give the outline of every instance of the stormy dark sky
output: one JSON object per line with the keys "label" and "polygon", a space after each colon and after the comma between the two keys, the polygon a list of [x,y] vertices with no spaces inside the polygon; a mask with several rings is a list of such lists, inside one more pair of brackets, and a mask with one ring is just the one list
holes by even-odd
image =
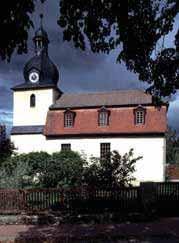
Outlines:
{"label": "stormy dark sky", "polygon": [[[88,51],[83,52],[73,47],[72,43],[62,42],[62,33],[56,22],[58,15],[58,4],[59,0],[55,0],[51,1],[48,1],[43,8],[39,5],[33,16],[36,29],[39,25],[39,13],[43,11],[45,16],[44,19],[44,27],[48,32],[50,41],[51,41],[49,48],[49,54],[51,58],[58,67],[60,72],[59,88],[65,92],[81,92],[102,91],[106,91],[120,89],[145,89],[146,85],[142,82],[139,82],[137,75],[127,71],[125,65],[116,63],[117,50],[108,55],[101,54],[96,55]],[[7,63],[0,61],[0,123],[5,123],[9,128],[12,124],[12,93],[10,88],[17,84],[24,82],[23,71],[24,64],[34,55],[34,48],[32,38],[34,34],[34,30],[31,30],[29,41],[30,50],[27,55],[14,55],[11,62],[7,64]],[[175,96],[171,98],[170,107],[168,113],[168,117],[169,125],[171,126],[179,132],[179,91]],[[174,29],[165,39],[165,44],[168,46],[173,46],[174,37],[179,27],[179,14],[176,19]]]}

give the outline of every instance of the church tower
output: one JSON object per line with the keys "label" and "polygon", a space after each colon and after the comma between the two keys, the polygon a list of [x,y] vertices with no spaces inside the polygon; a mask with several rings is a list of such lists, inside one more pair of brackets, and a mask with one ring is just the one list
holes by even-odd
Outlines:
{"label": "church tower", "polygon": [[13,126],[37,126],[44,125],[46,121],[47,112],[49,108],[56,100],[60,96],[61,92],[58,88],[57,85],[59,78],[59,73],[57,68],[54,64],[50,59],[48,53],[49,38],[47,33],[44,29],[42,24],[42,20],[43,16],[41,14],[41,21],[40,28],[36,31],[33,39],[35,47],[35,56],[29,60],[26,64],[24,68],[24,76],[25,82],[19,85],[12,88],[13,92],[13,115]]}

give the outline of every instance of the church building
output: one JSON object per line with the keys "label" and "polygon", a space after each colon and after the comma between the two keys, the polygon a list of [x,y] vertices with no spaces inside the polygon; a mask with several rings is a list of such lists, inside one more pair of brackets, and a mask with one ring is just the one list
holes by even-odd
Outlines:
{"label": "church building", "polygon": [[116,150],[121,154],[128,152],[132,147],[134,150],[135,157],[142,156],[144,157],[137,162],[135,176],[138,181],[163,181],[165,172],[166,141],[165,136],[167,120],[166,116],[167,108],[165,104],[160,107],[155,107],[152,96],[140,90],[120,90],[97,93],[63,93],[58,87],[59,73],[57,68],[49,57],[48,50],[49,41],[47,33],[42,26],[36,32],[33,40],[35,45],[35,54],[33,58],[28,61],[24,68],[24,82],[12,88],[13,92],[13,127],[11,133],[11,139],[14,143],[19,153],[26,153],[34,151],[45,151],[49,153],[57,152],[63,150],[73,150],[85,154],[87,158],[94,157],[104,157],[107,152]]}

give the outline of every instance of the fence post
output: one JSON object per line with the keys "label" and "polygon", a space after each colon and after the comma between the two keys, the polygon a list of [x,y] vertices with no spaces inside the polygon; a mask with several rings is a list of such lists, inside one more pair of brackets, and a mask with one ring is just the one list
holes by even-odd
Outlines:
{"label": "fence post", "polygon": [[26,193],[27,195],[26,190],[24,190],[22,191],[23,199],[23,211],[26,212],[27,210],[27,202]]}
{"label": "fence post", "polygon": [[22,211],[24,214],[25,210],[25,193],[23,189],[21,189],[17,190],[17,191],[19,195],[18,206],[18,208],[22,214]]}
{"label": "fence post", "polygon": [[85,183],[83,183],[81,187],[81,195],[83,200],[86,200],[88,197],[88,185]]}
{"label": "fence post", "polygon": [[65,195],[64,190],[62,187],[60,190],[60,200],[61,208],[63,208],[64,210],[65,204],[65,197],[64,193]]}
{"label": "fence post", "polygon": [[140,193],[141,203],[145,214],[149,216],[154,216],[155,212],[156,214],[157,209],[156,205],[157,201],[157,184],[154,182],[144,182],[140,183]]}

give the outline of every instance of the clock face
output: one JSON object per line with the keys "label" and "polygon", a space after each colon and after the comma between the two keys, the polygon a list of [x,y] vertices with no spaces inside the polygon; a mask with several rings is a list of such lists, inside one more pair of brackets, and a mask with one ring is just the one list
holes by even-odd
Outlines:
{"label": "clock face", "polygon": [[30,72],[29,78],[30,82],[35,83],[39,81],[39,74],[36,72],[32,72],[31,74]]}

